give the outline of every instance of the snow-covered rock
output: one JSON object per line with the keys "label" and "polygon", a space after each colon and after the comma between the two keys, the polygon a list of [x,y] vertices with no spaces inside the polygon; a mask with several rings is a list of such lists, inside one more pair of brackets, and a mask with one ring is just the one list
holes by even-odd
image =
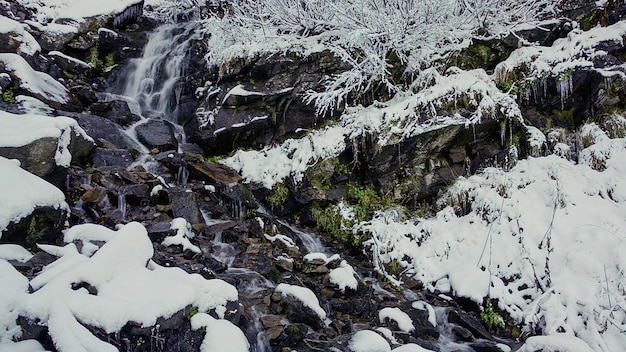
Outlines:
{"label": "snow-covered rock", "polygon": [[70,102],[68,91],[63,85],[47,74],[42,72],[36,71],[19,55],[11,53],[2,53],[0,56],[0,72],[8,73],[11,77],[13,84],[10,88],[17,92],[31,96],[54,107],[60,107]]}
{"label": "snow-covered rock", "polygon": [[75,159],[87,156],[93,147],[93,141],[82,129],[75,120],[65,117],[51,117],[33,114],[17,115],[6,112],[0,111],[0,155],[9,158],[14,158],[20,160],[23,168],[39,176],[47,176],[54,172],[57,167],[67,168]]}
{"label": "snow-covered rock", "polygon": [[[29,173],[20,168],[18,161],[0,157],[0,194],[3,194],[0,198],[0,238],[11,223],[16,223],[30,215],[35,209],[45,207],[60,210],[68,208],[64,194],[58,189],[52,185],[36,176]],[[21,234],[15,234],[16,237]]]}

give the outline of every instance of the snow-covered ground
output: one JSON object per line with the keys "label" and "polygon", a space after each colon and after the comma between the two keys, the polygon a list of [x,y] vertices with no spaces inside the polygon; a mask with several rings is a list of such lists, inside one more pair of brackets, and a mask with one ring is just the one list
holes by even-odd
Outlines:
{"label": "snow-covered ground", "polygon": [[515,321],[524,325],[527,332],[555,336],[554,340],[548,338],[532,340],[532,351],[542,343],[559,345],[566,334],[588,345],[580,350],[617,351],[626,346],[626,292],[624,288],[626,263],[623,253],[626,248],[626,180],[626,138],[611,139],[595,125],[588,125],[581,132],[596,143],[579,152],[581,163],[577,164],[555,155],[521,160],[511,171],[491,168],[468,178],[461,177],[439,201],[441,209],[433,218],[399,221],[390,213],[381,212],[372,220],[356,226],[373,236],[368,244],[380,270],[384,271],[383,263],[396,260],[431,290],[469,298],[481,305],[485,296],[497,300],[499,309],[508,313]]}

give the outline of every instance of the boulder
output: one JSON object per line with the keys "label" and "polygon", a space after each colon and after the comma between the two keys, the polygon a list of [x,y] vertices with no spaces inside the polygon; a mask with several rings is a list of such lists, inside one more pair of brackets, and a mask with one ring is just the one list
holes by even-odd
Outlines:
{"label": "boulder", "polygon": [[150,149],[156,148],[160,151],[176,150],[178,146],[178,142],[177,137],[174,132],[174,126],[169,121],[163,120],[149,120],[147,122],[137,126],[135,130],[137,135],[137,140]]}
{"label": "boulder", "polygon": [[134,160],[132,156],[128,150],[122,149],[114,149],[96,148],[92,156],[92,160],[93,166],[98,168],[109,167],[121,167],[125,168],[129,166]]}
{"label": "boulder", "polygon": [[45,25],[34,21],[27,21],[35,38],[42,48],[48,51],[59,51],[65,48],[66,45],[76,36],[78,31],[76,27],[70,25],[54,23],[49,23]]}
{"label": "boulder", "polygon": [[114,100],[112,101],[96,103],[90,106],[90,110],[93,114],[104,117],[120,126],[127,127],[141,120],[140,117],[132,113],[127,102],[122,100]]}
{"label": "boulder", "polygon": [[203,218],[197,203],[196,195],[190,190],[179,188],[171,188],[167,190],[171,204],[171,207],[174,217],[181,217],[187,220],[188,223],[192,224],[196,224],[204,222]]}
{"label": "boulder", "polygon": [[113,144],[116,148],[125,149],[130,149],[133,144],[132,140],[122,131],[119,125],[105,118],[99,116],[87,114],[67,114],[71,117],[74,118],[87,134],[93,138],[99,146],[103,146],[103,141]]}
{"label": "boulder", "polygon": [[9,158],[19,159],[23,168],[31,173],[49,180],[55,184],[64,183],[64,173],[58,169],[69,167],[72,163],[76,164],[89,155],[93,148],[93,141],[75,121],[66,117],[52,117],[36,115],[16,115],[0,111],[0,155]]}
{"label": "boulder", "polygon": [[9,88],[15,92],[15,95],[21,94],[33,97],[41,101],[54,108],[66,110],[78,110],[78,107],[70,103],[69,92],[64,86],[49,75],[45,73],[34,70],[25,59],[16,54],[4,53],[0,55],[0,73],[7,73],[11,78],[12,84]]}
{"label": "boulder", "polygon": [[0,53],[15,53],[27,56],[33,56],[41,50],[40,46],[31,34],[25,30],[22,24],[10,18],[0,15],[0,43],[4,43],[0,48]]}

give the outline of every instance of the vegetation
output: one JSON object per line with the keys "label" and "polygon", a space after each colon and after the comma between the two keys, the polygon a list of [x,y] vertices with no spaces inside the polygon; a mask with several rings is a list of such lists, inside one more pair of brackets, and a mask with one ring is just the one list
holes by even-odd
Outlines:
{"label": "vegetation", "polygon": [[282,210],[282,207],[284,203],[289,197],[290,192],[287,186],[283,183],[279,183],[274,186],[270,194],[266,199],[272,209],[278,209]]}
{"label": "vegetation", "polygon": [[15,95],[12,89],[8,88],[2,92],[2,99],[5,103],[14,104],[17,102],[15,96]]}
{"label": "vegetation", "polygon": [[487,300],[485,306],[483,310],[480,314],[481,319],[486,323],[490,330],[493,330],[504,327],[504,320],[501,315],[493,306],[490,300]]}

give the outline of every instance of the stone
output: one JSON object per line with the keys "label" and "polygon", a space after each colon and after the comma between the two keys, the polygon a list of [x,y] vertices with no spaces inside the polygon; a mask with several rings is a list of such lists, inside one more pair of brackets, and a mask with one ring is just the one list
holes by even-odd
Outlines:
{"label": "stone", "polygon": [[18,244],[28,249],[33,250],[37,249],[36,244],[55,244],[62,234],[61,231],[64,227],[64,224],[67,217],[65,210],[51,207],[36,207],[29,215],[22,218],[18,221],[10,224],[7,227],[1,234],[0,243],[11,243]]}
{"label": "stone", "polygon": [[93,166],[97,168],[108,167],[127,167],[133,162],[133,158],[128,150],[122,149],[112,149],[96,148],[92,156],[92,160]]}
{"label": "stone", "polygon": [[271,341],[276,339],[280,336],[282,335],[283,331],[284,330],[282,326],[273,326],[264,332],[264,337],[265,335],[266,340]]}
{"label": "stone", "polygon": [[96,187],[92,187],[85,192],[81,197],[81,201],[82,200],[89,203],[98,203],[104,199],[104,198],[107,194],[107,189],[103,187],[97,186]]}
{"label": "stone", "polygon": [[273,315],[265,315],[259,318],[260,323],[261,322],[262,326],[266,328],[270,328],[283,325],[279,316]]}
{"label": "stone", "polygon": [[70,89],[70,93],[78,99],[82,103],[86,105],[97,102],[98,98],[95,92],[91,88],[86,86],[81,85],[79,86],[75,86]]}
{"label": "stone", "polygon": [[225,186],[240,181],[241,177],[235,170],[225,165],[213,162],[198,161],[196,162],[192,162],[188,164],[190,173],[190,176],[198,180],[202,180],[215,182]]}
{"label": "stone", "polygon": [[163,120],[149,120],[147,122],[137,126],[135,130],[139,141],[150,149],[155,148],[162,152],[170,150],[177,150],[178,144],[178,140],[174,133],[174,127],[169,121]]}
{"label": "stone", "polygon": [[122,131],[119,125],[101,116],[86,114],[64,114],[75,119],[84,130],[90,136],[101,146],[105,145],[105,141],[110,143],[116,147],[115,149],[130,149],[132,146],[132,142],[128,136]]}
{"label": "stone", "polygon": [[93,68],[88,64],[80,60],[70,57],[59,52],[55,51],[50,53],[49,55],[53,63],[57,65],[61,70],[66,71],[72,74],[88,76],[91,75]]}
{"label": "stone", "polygon": [[140,117],[132,113],[128,104],[128,103],[122,100],[112,100],[114,101],[96,103],[90,106],[90,110],[93,114],[104,117],[122,127],[127,127],[141,120]]}
{"label": "stone", "polygon": [[171,188],[167,190],[171,204],[171,207],[174,217],[181,217],[187,220],[191,224],[196,224],[204,221],[198,206],[196,196],[191,190],[176,188]]}
{"label": "stone", "polygon": [[289,272],[292,272],[294,268],[294,262],[288,258],[284,257],[281,256],[276,259],[276,264],[281,268]]}
{"label": "stone", "polygon": [[488,340],[493,340],[493,336],[489,332],[484,326],[479,319],[465,312],[455,309],[451,309],[448,314],[448,321],[458,325],[469,330],[476,338],[480,338]]}

